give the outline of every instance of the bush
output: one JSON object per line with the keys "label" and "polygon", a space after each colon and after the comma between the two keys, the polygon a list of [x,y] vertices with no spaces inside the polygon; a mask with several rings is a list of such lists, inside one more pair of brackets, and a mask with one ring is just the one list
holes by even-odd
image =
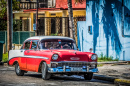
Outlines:
{"label": "bush", "polygon": [[58,36],[58,34],[56,32],[55,34],[51,34],[51,36]]}
{"label": "bush", "polygon": [[6,54],[3,54],[2,60],[3,62],[7,62],[8,60],[8,53],[4,53]]}
{"label": "bush", "polygon": [[100,57],[98,57],[98,60],[99,62],[104,61],[118,61],[119,59],[118,58],[114,59],[113,60],[113,56],[108,57],[105,55],[104,57],[102,52],[100,55]]}

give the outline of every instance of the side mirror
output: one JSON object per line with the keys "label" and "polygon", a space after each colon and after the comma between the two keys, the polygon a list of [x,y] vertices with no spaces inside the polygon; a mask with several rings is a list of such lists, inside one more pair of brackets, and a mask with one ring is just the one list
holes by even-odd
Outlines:
{"label": "side mirror", "polygon": [[79,50],[79,48],[77,47],[78,52]]}
{"label": "side mirror", "polygon": [[92,52],[93,50],[93,48],[90,48],[89,51]]}

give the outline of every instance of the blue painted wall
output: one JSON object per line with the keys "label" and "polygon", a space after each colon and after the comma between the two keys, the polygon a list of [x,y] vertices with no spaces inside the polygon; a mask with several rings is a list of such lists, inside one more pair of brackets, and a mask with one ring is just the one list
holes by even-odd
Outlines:
{"label": "blue painted wall", "polygon": [[79,50],[83,51],[88,52],[90,48],[93,48],[93,52],[99,55],[99,57],[102,52],[103,54],[104,55],[109,56],[113,56],[114,58],[118,58],[121,60],[129,60],[130,62],[130,0],[124,0],[124,13],[123,11],[124,17],[124,28],[122,31],[122,0],[86,0],[86,22],[80,21],[77,24],[78,40],[78,44]]}

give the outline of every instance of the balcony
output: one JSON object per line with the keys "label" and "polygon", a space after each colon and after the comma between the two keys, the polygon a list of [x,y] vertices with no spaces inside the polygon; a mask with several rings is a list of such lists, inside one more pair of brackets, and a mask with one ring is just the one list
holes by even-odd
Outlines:
{"label": "balcony", "polygon": [[[55,0],[48,0],[46,1],[39,1],[39,8],[55,8]],[[19,4],[19,8],[22,9],[36,9],[36,5],[37,7],[36,2],[20,2]]]}
{"label": "balcony", "polygon": [[36,2],[20,2],[19,7],[21,9],[36,9]]}

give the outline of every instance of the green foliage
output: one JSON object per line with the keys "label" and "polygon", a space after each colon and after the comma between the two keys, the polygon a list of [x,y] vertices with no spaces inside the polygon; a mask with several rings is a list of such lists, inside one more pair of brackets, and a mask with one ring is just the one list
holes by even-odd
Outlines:
{"label": "green foliage", "polygon": [[98,64],[97,67],[102,67],[104,65],[102,64]]}
{"label": "green foliage", "polygon": [[[19,20],[13,19],[13,31],[21,31],[22,25],[22,20]],[[1,19],[0,20],[0,31],[5,31],[7,28],[7,20]]]}
{"label": "green foliage", "polygon": [[58,33],[54,33],[56,34],[51,34],[51,36],[58,36]]}
{"label": "green foliage", "polygon": [[103,52],[102,54],[101,52],[100,57],[98,57],[98,62],[109,61],[118,61],[119,59],[118,58],[114,59],[113,60],[113,56],[108,57],[106,56],[107,55],[103,56]]}
{"label": "green foliage", "polygon": [[7,28],[7,21],[3,19],[0,19],[0,31],[5,31]]}
{"label": "green foliage", "polygon": [[5,17],[7,10],[6,6],[7,2],[4,0],[0,0],[0,18],[1,18]]}
{"label": "green foliage", "polygon": [[[0,17],[1,19],[7,16],[7,4],[6,0],[0,0]],[[16,0],[12,0],[12,9],[15,10],[20,10],[18,4],[20,3]]]}
{"label": "green foliage", "polygon": [[13,19],[13,31],[21,31],[22,25],[22,20],[19,20]]}
{"label": "green foliage", "polygon": [[3,54],[2,60],[3,62],[7,62],[8,60],[8,53],[4,53],[6,54]]}
{"label": "green foliage", "polygon": [[12,9],[15,10],[20,10],[19,6],[20,2],[16,0],[13,0],[12,3]]}

